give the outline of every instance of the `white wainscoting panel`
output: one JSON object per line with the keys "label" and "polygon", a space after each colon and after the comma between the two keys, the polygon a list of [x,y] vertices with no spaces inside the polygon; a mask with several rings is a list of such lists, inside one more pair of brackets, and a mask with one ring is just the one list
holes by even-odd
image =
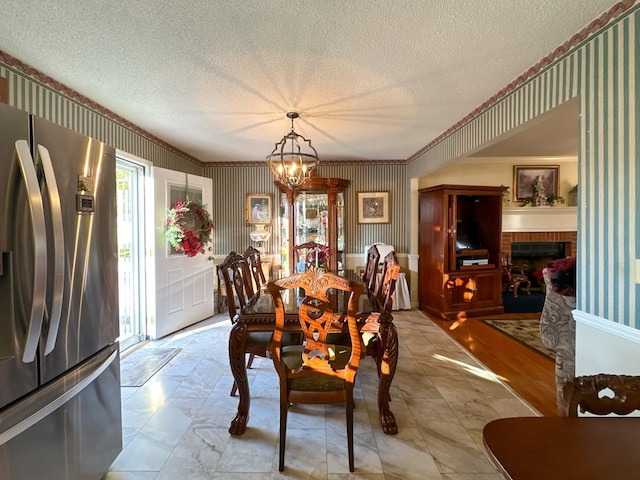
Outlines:
{"label": "white wainscoting panel", "polygon": [[640,330],[593,315],[575,309],[572,314],[576,322],[576,375],[590,375],[602,373],[636,375],[640,375]]}

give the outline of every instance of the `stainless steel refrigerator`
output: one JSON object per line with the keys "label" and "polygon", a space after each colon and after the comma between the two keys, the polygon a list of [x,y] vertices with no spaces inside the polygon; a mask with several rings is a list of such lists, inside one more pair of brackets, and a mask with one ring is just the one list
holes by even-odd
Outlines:
{"label": "stainless steel refrigerator", "polygon": [[0,478],[4,480],[65,479],[97,479],[103,477],[122,447],[119,353],[117,339],[119,332],[117,273],[118,264],[116,230],[116,173],[114,148],[4,104],[0,104],[0,328]]}

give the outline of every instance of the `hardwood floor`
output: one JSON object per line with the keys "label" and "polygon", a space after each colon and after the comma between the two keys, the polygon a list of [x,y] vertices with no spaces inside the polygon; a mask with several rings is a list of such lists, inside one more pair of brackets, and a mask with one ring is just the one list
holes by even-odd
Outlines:
{"label": "hardwood floor", "polygon": [[452,321],[446,321],[427,314],[429,318],[472,354],[492,371],[501,376],[508,385],[544,416],[557,416],[555,376],[555,363],[480,321],[483,318],[506,319],[531,318],[540,314],[525,314],[505,314],[486,317],[469,318]]}

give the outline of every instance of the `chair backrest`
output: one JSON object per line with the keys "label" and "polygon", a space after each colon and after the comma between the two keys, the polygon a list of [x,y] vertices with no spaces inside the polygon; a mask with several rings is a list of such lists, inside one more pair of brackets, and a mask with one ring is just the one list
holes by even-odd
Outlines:
{"label": "chair backrest", "polygon": [[252,296],[255,292],[259,291],[262,285],[266,284],[266,279],[262,268],[261,255],[260,251],[256,248],[252,246],[248,246],[243,255],[244,258],[251,275],[252,285],[253,289]]}
{"label": "chair backrest", "polygon": [[508,279],[510,281],[515,276],[526,277],[525,270],[529,269],[529,265],[525,263],[519,263],[516,265],[512,264],[510,255],[507,253],[503,253],[501,259],[502,274],[504,278]]}
{"label": "chair backrest", "polygon": [[379,262],[380,258],[380,253],[375,244],[368,248],[366,255],[366,261],[364,271],[362,275],[362,280],[369,290],[375,291],[376,277]]}
{"label": "chair backrest", "polygon": [[321,266],[319,261],[317,265],[316,265],[315,258],[321,259],[321,252],[325,247],[324,245],[311,241],[295,246],[294,249],[296,253],[296,261],[294,265],[294,269],[296,272],[303,271],[303,264],[305,269],[312,266]]}
{"label": "chair backrest", "polygon": [[365,255],[371,246],[376,246],[379,252],[380,256],[378,267],[380,267],[384,259],[389,252],[395,251],[395,247],[391,244],[387,244],[383,242],[375,242],[370,246],[365,246]]}
{"label": "chair backrest", "polygon": [[578,409],[582,412],[587,412],[598,415],[607,415],[613,413],[619,415],[626,415],[640,409],[640,376],[599,374],[588,376],[579,376],[565,384],[563,390],[564,398],[568,405],[568,416],[578,417]]}
{"label": "chair backrest", "polygon": [[216,266],[218,276],[223,278],[226,291],[229,315],[232,322],[234,323],[237,311],[245,307],[252,295],[248,293],[246,283],[248,270],[244,256],[232,250],[221,263]]}
{"label": "chair backrest", "polygon": [[[269,282],[267,286],[274,300],[276,316],[276,324],[271,346],[271,351],[278,374],[290,378],[306,375],[325,375],[342,378],[353,384],[360,360],[361,352],[361,344],[356,319],[356,313],[360,296],[365,286],[360,282],[355,282],[326,271],[310,267],[307,271],[295,273],[291,276]],[[298,316],[305,340],[304,351],[302,355],[303,366],[295,372],[288,371],[282,360],[280,345],[285,324],[285,314],[281,291],[290,290],[289,295],[298,293],[302,288],[305,294],[300,303]],[[348,296],[346,320],[351,341],[351,352],[345,368],[338,370],[333,369],[332,363],[338,353],[330,351],[327,336],[333,323],[341,312],[334,312],[335,294],[339,290],[345,291]]]}
{"label": "chair backrest", "polygon": [[392,305],[396,287],[397,279],[401,268],[394,251],[390,251],[384,258],[384,263],[383,267],[381,284],[376,294],[379,305],[385,312],[390,313],[392,309]]}

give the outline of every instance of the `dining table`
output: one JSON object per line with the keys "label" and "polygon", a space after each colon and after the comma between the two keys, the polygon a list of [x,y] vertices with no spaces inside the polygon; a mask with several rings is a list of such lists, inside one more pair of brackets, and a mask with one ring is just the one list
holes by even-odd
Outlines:
{"label": "dining table", "polygon": [[[229,334],[229,359],[231,371],[237,386],[237,391],[239,399],[237,412],[230,425],[229,434],[240,435],[246,431],[250,405],[250,391],[245,360],[245,347],[248,332],[273,332],[275,328],[275,307],[273,299],[265,285],[251,298],[246,306],[239,312]],[[375,338],[375,359],[379,368],[378,403],[379,415],[383,432],[387,434],[398,434],[398,429],[394,414],[390,411],[390,388],[396,368],[398,357],[398,337],[391,312],[379,311],[375,295],[371,291],[360,296],[357,320],[360,333],[370,332]],[[292,290],[282,294],[285,312],[285,332],[302,332],[298,317],[298,309],[305,293]],[[348,298],[343,292],[335,290],[335,305],[336,313],[346,317]],[[361,281],[354,273],[349,272],[343,275],[351,280]],[[335,328],[337,332],[344,331],[346,324],[342,328],[338,323]],[[283,277],[282,272],[275,277]],[[376,312],[373,316],[367,314]]]}
{"label": "dining table", "polygon": [[640,444],[640,417],[608,417],[519,417],[498,419],[490,422],[483,428],[483,439],[485,447],[506,478],[516,480],[536,480],[571,479],[590,480],[626,480],[640,477],[640,456],[637,451]]}

